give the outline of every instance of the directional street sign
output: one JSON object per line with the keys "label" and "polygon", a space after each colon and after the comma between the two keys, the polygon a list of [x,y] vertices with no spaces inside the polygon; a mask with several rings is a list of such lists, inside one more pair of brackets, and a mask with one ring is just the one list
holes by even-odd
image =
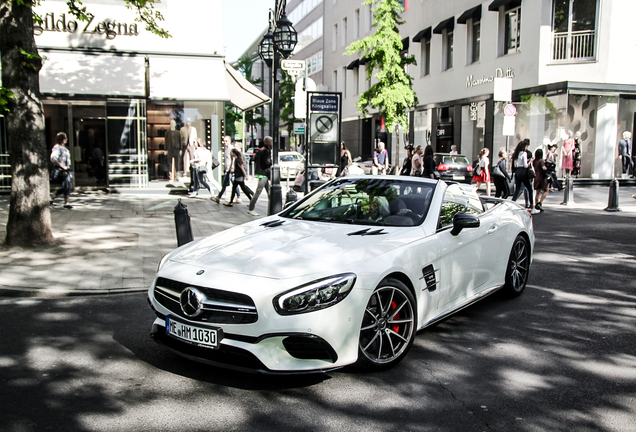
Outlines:
{"label": "directional street sign", "polygon": [[286,59],[281,61],[281,68],[288,71],[293,70],[299,70],[301,71],[306,69],[306,64],[305,60],[288,60]]}

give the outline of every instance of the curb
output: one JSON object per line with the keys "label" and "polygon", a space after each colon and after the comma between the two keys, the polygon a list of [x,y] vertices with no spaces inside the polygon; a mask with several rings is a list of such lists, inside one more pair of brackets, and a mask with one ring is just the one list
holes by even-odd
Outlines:
{"label": "curb", "polygon": [[58,298],[83,296],[106,295],[124,294],[144,292],[148,291],[148,287],[130,288],[95,289],[72,289],[67,290],[53,289],[50,290],[34,288],[6,287],[0,287],[0,297],[19,298]]}

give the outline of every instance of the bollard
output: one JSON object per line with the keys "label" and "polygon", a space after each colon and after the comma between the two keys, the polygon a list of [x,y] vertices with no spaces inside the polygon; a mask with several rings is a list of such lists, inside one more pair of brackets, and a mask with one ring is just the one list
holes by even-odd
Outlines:
{"label": "bollard", "polygon": [[190,219],[186,205],[181,202],[181,199],[179,199],[177,204],[174,209],[176,232],[177,236],[178,246],[181,246],[189,242],[193,241],[192,229]]}
{"label": "bollard", "polygon": [[291,188],[289,186],[289,177],[288,175],[286,182],[286,186],[288,190],[288,191],[286,195],[286,201],[284,207],[285,208],[297,201],[297,195],[295,191]]}
{"label": "bollard", "polygon": [[606,211],[617,212],[622,210],[619,207],[619,198],[618,194],[619,188],[619,181],[614,177],[610,183],[609,191],[608,206],[604,210]]}
{"label": "bollard", "polygon": [[568,175],[564,180],[565,185],[564,186],[564,199],[561,205],[567,205],[572,204],[574,203],[573,196],[573,179],[572,177]]}

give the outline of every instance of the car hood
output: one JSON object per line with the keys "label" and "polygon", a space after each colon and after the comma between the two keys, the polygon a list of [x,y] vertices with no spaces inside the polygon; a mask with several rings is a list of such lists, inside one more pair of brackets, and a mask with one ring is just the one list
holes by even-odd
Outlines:
{"label": "car hood", "polygon": [[[413,240],[420,230],[416,227],[380,227],[304,221],[275,218],[267,218],[232,228],[178,249],[171,254],[169,261],[191,265],[219,272],[228,272],[275,279],[292,278],[323,272],[328,269],[335,272],[352,270],[351,265],[360,261],[370,260]],[[380,230],[385,234],[367,235],[349,235],[369,228],[368,233]],[[272,221],[284,221],[282,225],[271,227],[262,225]]]}

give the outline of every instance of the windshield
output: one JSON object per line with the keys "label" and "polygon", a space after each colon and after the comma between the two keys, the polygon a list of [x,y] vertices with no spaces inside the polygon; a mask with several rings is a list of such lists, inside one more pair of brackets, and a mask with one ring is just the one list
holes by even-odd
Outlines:
{"label": "windshield", "polygon": [[342,178],[331,182],[316,193],[307,197],[281,214],[281,216],[296,219],[365,225],[398,226],[412,226],[421,224],[426,216],[436,183],[386,178],[379,179],[355,178]]}
{"label": "windshield", "polygon": [[291,162],[298,161],[302,160],[302,156],[299,154],[283,154],[285,155],[280,155],[279,160],[282,162]]}
{"label": "windshield", "polygon": [[436,159],[438,163],[443,163],[447,165],[452,165],[456,164],[463,165],[468,165],[470,164],[468,160],[465,156],[461,155],[443,155],[445,156],[440,156],[436,157]]}

